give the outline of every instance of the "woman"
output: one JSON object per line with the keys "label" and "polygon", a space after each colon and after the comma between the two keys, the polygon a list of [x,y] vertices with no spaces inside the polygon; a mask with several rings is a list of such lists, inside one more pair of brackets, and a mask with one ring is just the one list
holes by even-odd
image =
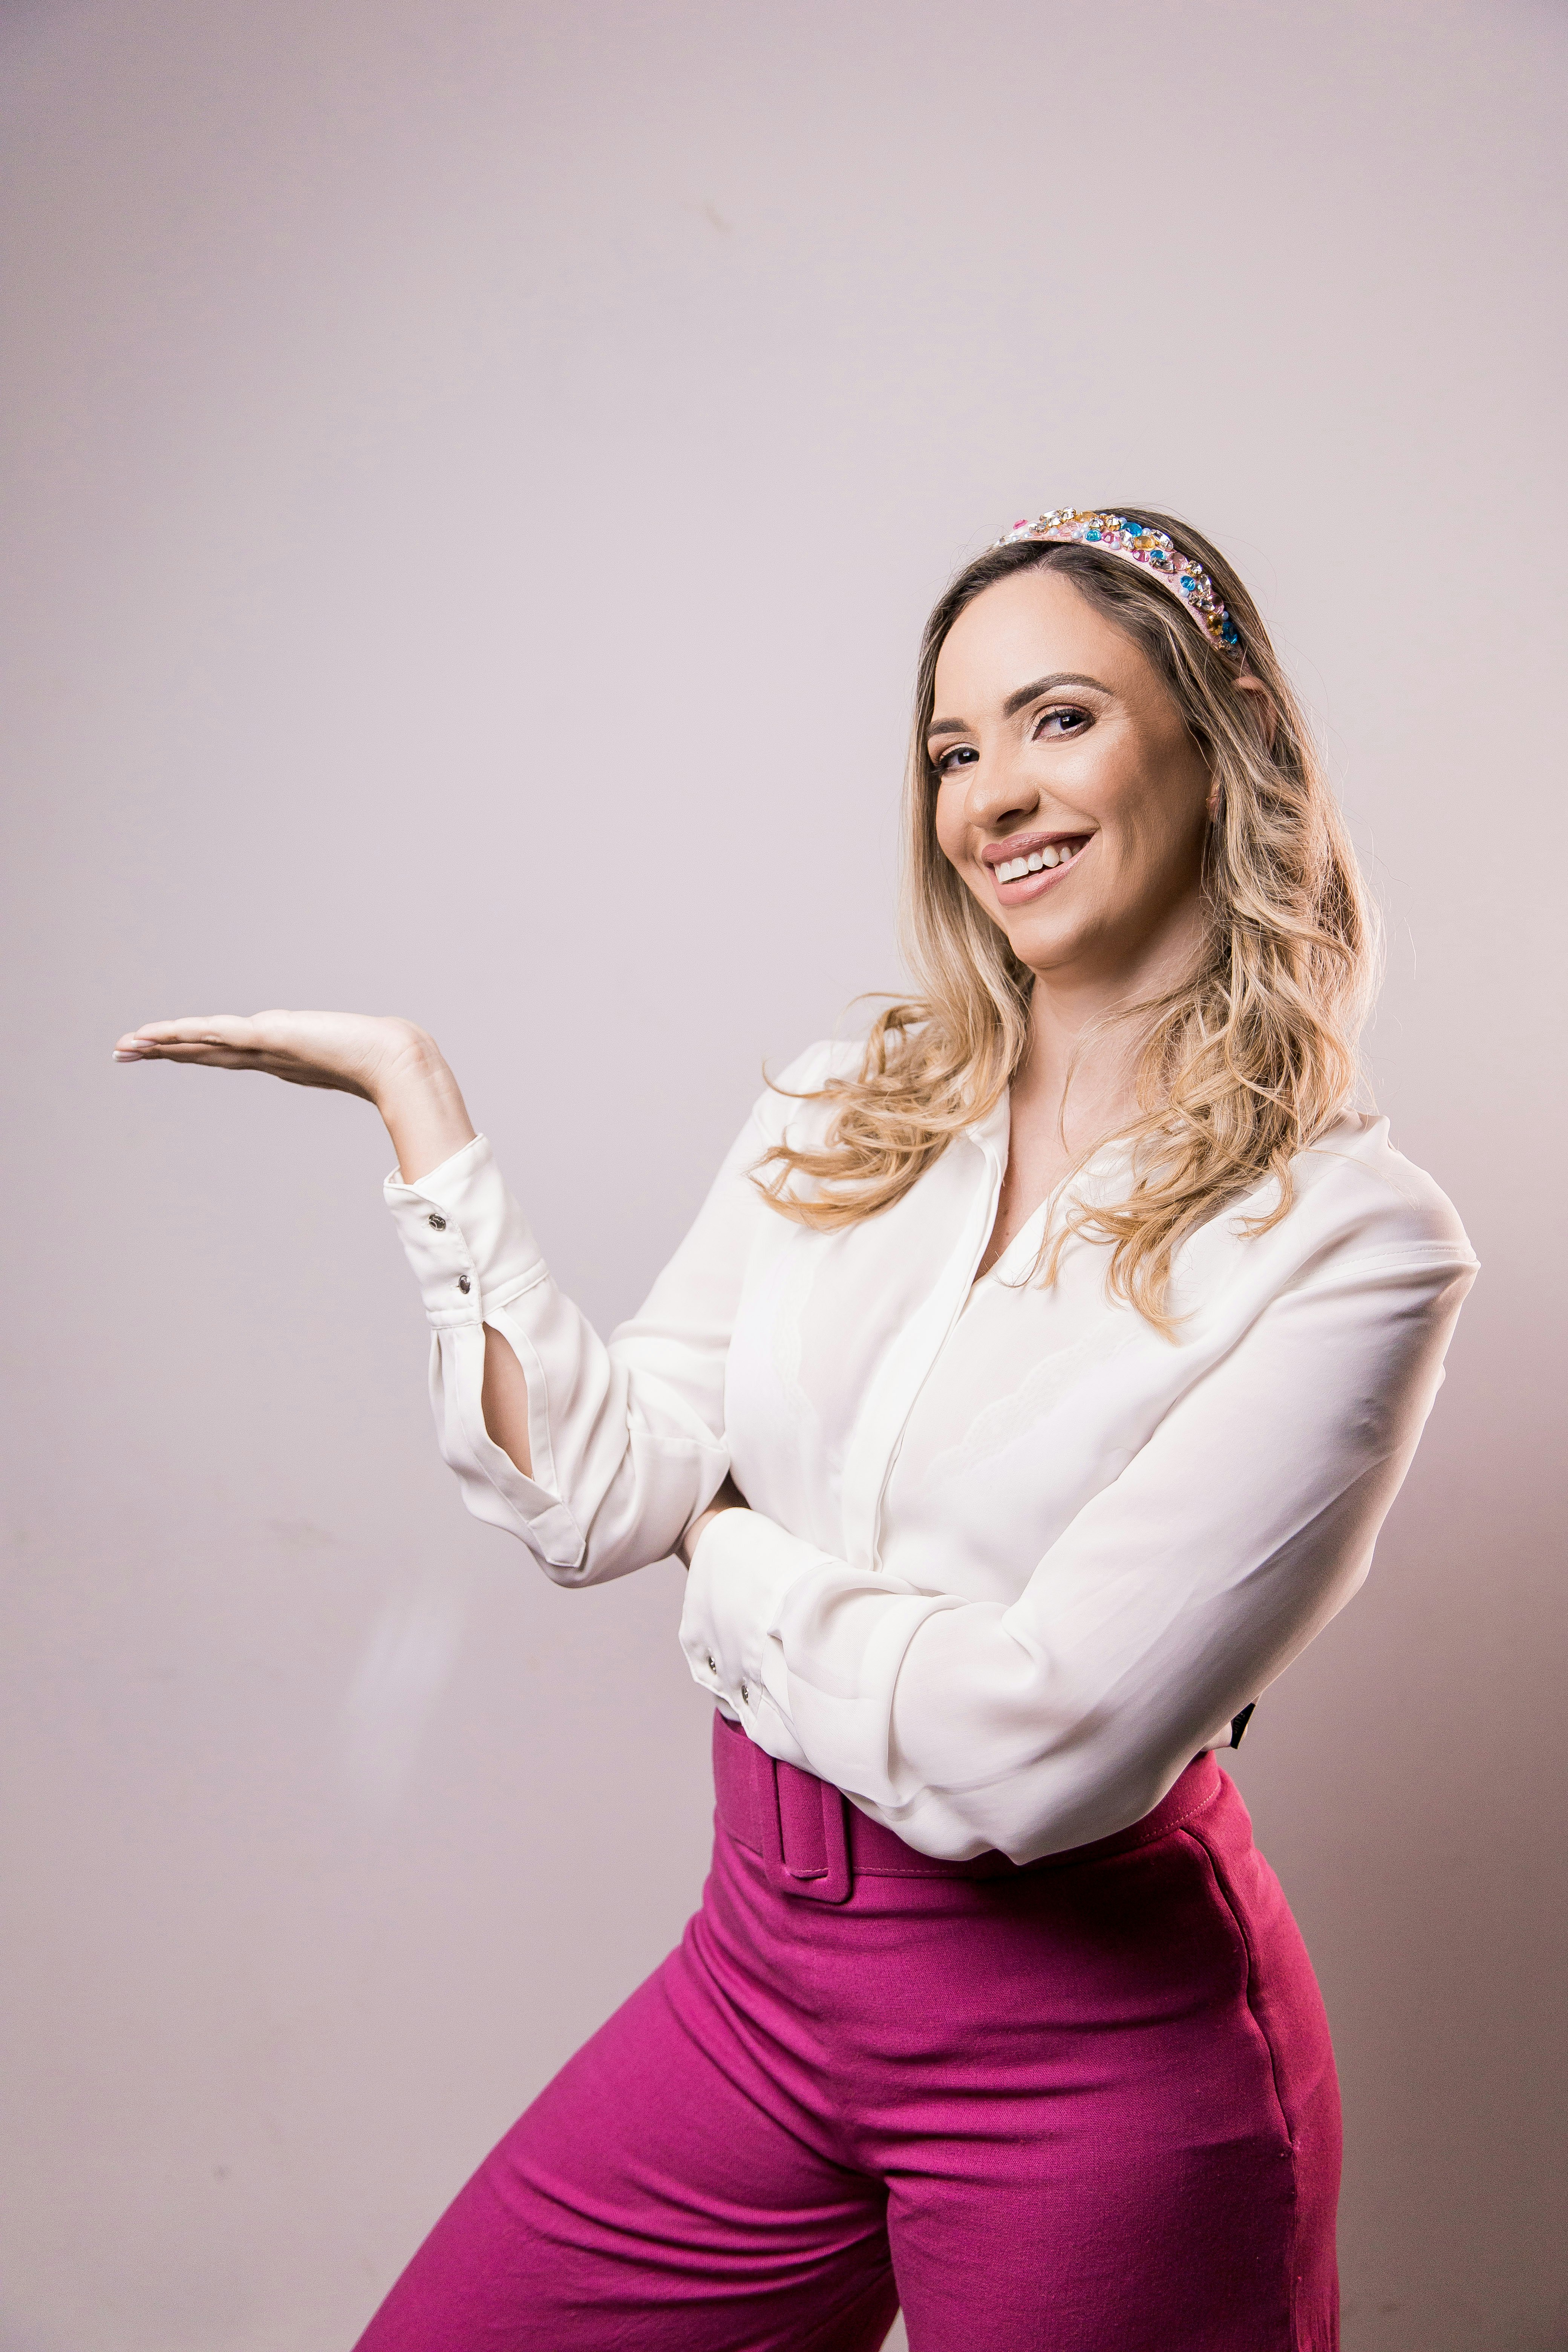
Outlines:
{"label": "woman", "polygon": [[714,1696],[718,1818],[712,1875],[680,1948],[546,2089],[439,2223],[363,2338],[364,2351],[876,2347],[901,2301],[914,2352],[1327,2352],[1335,2343],[1339,2105],[1325,2018],[1301,1940],[1215,1749],[1238,1737],[1253,1701],[1357,1587],[1431,1402],[1474,1258],[1449,1203],[1352,1104],[1372,944],[1363,888],[1291,694],[1249,595],[1206,541],[1162,515],[1062,511],[1016,529],[958,576],[927,625],[909,772],[904,916],[922,996],[881,1014],[864,1041],[816,1047],[765,1093],[647,1305],[605,1345],[555,1287],[432,1039],[405,1022],[291,1013],[155,1024],[121,1040],[121,1055],[251,1068],[369,1097],[398,1155],[386,1193],[427,1300],[440,1443],[475,1514],[518,1535],[557,1582],[595,1582],[679,1551],[691,1569],[680,1634],[695,1679]]}

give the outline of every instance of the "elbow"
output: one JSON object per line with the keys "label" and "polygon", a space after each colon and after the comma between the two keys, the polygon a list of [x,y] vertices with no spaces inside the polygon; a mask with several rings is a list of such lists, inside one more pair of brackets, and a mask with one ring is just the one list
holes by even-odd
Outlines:
{"label": "elbow", "polygon": [[991,1801],[963,1808],[969,1826],[969,1852],[992,1849],[1020,1868],[1055,1857],[1063,1857],[1137,1827],[1155,1811],[1186,1764],[1173,1770],[1124,1766],[1115,1772],[1062,1770],[991,1792]]}
{"label": "elbow", "polygon": [[1202,1746],[1201,1738],[1182,1736],[1155,1747],[1096,1737],[1096,1727],[1082,1724],[1027,1753],[1016,1753],[1000,1770],[981,1782],[932,1780],[883,1818],[904,1842],[934,1856],[958,1860],[994,1851],[1019,1867],[1074,1851],[1132,1828],[1154,1811]]}

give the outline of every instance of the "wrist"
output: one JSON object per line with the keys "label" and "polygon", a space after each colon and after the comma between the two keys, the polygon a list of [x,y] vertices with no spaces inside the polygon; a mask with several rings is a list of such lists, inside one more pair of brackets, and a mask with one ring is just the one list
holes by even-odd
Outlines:
{"label": "wrist", "polygon": [[697,1547],[710,1524],[725,1510],[746,1507],[738,1496],[732,1499],[726,1496],[712,1503],[694,1520],[683,1538],[679,1549],[680,1555],[689,1569],[691,1565]]}
{"label": "wrist", "polygon": [[388,1034],[365,1080],[365,1091],[384,1118],[390,1111],[422,1101],[439,1100],[458,1093],[456,1080],[435,1039],[414,1024],[400,1022],[386,1024]]}
{"label": "wrist", "polygon": [[380,1076],[371,1096],[393,1142],[403,1181],[414,1183],[475,1139],[474,1129],[455,1076],[432,1039],[417,1032]]}

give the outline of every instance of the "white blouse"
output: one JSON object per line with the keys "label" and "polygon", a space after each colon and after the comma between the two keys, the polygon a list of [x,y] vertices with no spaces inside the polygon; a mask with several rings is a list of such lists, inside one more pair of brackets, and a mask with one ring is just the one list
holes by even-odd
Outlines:
{"label": "white blouse", "polygon": [[[1477,1263],[1451,1204],[1389,1141],[1386,1121],[1349,1118],[1298,1160],[1295,1206],[1260,1237],[1239,1231],[1273,1191],[1252,1193],[1183,1244],[1175,1257],[1173,1342],[1106,1292],[1109,1246],[1070,1239],[1051,1287],[1029,1278],[1048,1213],[1043,1207],[978,1282],[1008,1151],[1008,1103],[966,1130],[892,1209],[837,1234],[798,1226],[765,1204],[747,1172],[778,1138],[821,1139],[830,1110],[770,1088],[756,1106],[691,1229],[638,1313],[603,1341],[556,1286],[481,1137],[416,1183],[385,1187],[435,1331],[429,1383],[443,1452],[474,1515],[519,1537],[559,1584],[602,1582],[667,1557],[731,1470],[751,1507],[718,1515],[696,1547],[679,1633],[693,1675],[769,1753],[814,1771],[923,1853],[960,1858],[994,1847],[1022,1862],[1108,1834],[1140,1819],[1357,1590],[1440,1382],[1444,1352]],[[526,1477],[486,1433],[480,1402],[486,1323],[507,1338],[527,1375],[533,1475]],[[855,1043],[814,1047],[778,1083],[796,1093],[859,1064]],[[1126,1164],[1113,1149],[1079,1180],[1086,1196],[1115,1197]]]}

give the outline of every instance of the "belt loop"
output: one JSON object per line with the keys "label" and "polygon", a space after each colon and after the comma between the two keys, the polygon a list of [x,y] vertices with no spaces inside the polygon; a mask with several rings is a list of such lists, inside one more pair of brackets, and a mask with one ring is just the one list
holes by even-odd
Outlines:
{"label": "belt loop", "polygon": [[826,1864],[823,1878],[811,1888],[821,1901],[838,1906],[847,1900],[852,1891],[852,1872],[849,1850],[849,1830],[847,1801],[837,1787],[824,1780],[820,1784]]}
{"label": "belt loop", "polygon": [[762,1847],[771,1881],[784,1894],[839,1906],[853,1891],[846,1801],[838,1788],[812,1775],[799,1774],[800,1780],[815,1780],[820,1797],[825,1859],[823,1867],[793,1868],[785,1853],[777,1760],[754,1746],[751,1751],[755,1760]]}

